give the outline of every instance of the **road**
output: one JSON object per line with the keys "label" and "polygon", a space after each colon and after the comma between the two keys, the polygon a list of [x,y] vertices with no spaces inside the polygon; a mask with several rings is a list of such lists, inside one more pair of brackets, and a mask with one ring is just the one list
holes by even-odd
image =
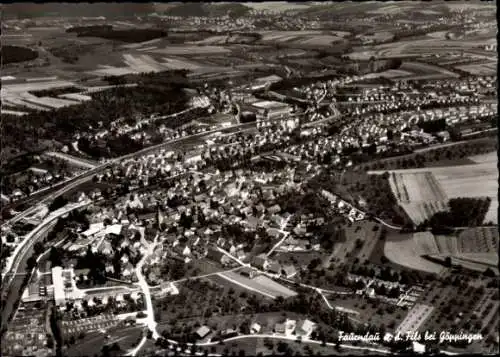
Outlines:
{"label": "road", "polygon": [[[148,316],[147,325],[153,332],[154,341],[160,337],[156,331],[156,323],[154,320],[154,313],[148,286],[141,272],[138,272],[138,277],[142,288],[145,293],[147,306]],[[230,338],[224,339],[224,343],[243,339],[254,338],[264,338],[293,341],[297,341],[296,336],[286,336],[274,334],[256,334],[254,335],[242,335]],[[345,344],[340,344],[341,348],[387,354],[393,354],[389,349],[362,346],[356,346]],[[331,309],[335,309],[324,295],[324,293],[337,293],[337,292],[308,285],[304,284],[299,284],[300,286],[312,289],[319,293],[327,305]],[[239,264],[244,267],[251,267],[261,273],[267,275],[271,275],[266,272],[251,266],[251,264],[243,262],[226,251],[221,248],[217,249]],[[128,356],[135,356],[146,342],[146,337],[143,338],[136,347],[127,353]],[[203,347],[212,346],[220,344],[219,340],[211,342],[196,343],[196,346]],[[323,344],[323,341],[302,338],[302,343]],[[168,342],[175,345],[179,345],[178,341],[167,339]],[[233,282],[243,287],[252,290],[252,288],[238,282]],[[327,346],[335,347],[337,343],[325,342]],[[148,255],[152,253],[151,246],[148,249]],[[212,273],[217,274],[226,279],[228,279],[220,273]],[[189,348],[194,344],[186,343]],[[293,283],[293,281],[282,278],[284,280]],[[139,264],[143,263],[145,258],[143,258]],[[440,352],[450,354],[445,351]],[[230,269],[235,270],[240,268]],[[150,315],[153,318],[149,319]]]}
{"label": "road", "polygon": [[278,231],[284,235],[282,239],[277,243],[271,249],[266,255],[268,257],[285,241],[288,236],[290,232],[282,230],[287,226],[287,225],[292,216],[288,216],[280,226],[280,230]]}
{"label": "road", "polygon": [[58,218],[74,210],[85,206],[91,203],[81,203],[65,209],[64,208],[54,212],[46,218],[33,231],[32,230],[18,246],[13,253],[12,258],[7,261],[7,266],[8,270],[6,269],[7,274],[2,274],[3,281],[2,284],[2,296],[4,299],[4,304],[2,308],[2,328],[7,326],[13,310],[23,292],[22,287],[27,267],[27,262],[33,250],[34,244],[49,231],[56,222]]}
{"label": "road", "polygon": [[[152,331],[152,338],[155,340],[159,338],[159,335],[156,328],[157,324],[155,320],[150,288],[142,272],[142,268],[146,260],[153,252],[158,243],[158,239],[159,235],[156,236],[153,243],[148,244],[146,253],[144,255],[137,265],[135,269],[136,274],[138,279],[138,283],[145,297],[147,315],[146,320],[146,324],[149,330]],[[139,344],[133,349],[126,354],[129,356],[135,356],[137,353],[147,341],[147,336],[143,336]]]}
{"label": "road", "polygon": [[44,155],[52,157],[55,157],[69,162],[73,164],[74,165],[85,168],[92,169],[98,166],[98,163],[78,157],[73,156],[65,153],[58,152],[54,152],[50,151],[52,152],[45,152]]}
{"label": "road", "polygon": [[387,227],[396,230],[400,230],[404,227],[400,226],[397,226],[390,224],[383,220],[377,217],[373,218],[378,222]]}
{"label": "road", "polygon": [[[75,204],[71,204],[66,207],[61,208],[49,214],[41,223],[25,236],[23,240],[19,243],[10,257],[8,258],[7,263],[4,269],[5,273],[2,271],[2,278],[6,279],[6,275],[17,274],[18,267],[21,259],[23,256],[22,251],[28,249],[33,245],[37,238],[49,229],[50,229],[50,224],[54,223],[57,219],[74,210],[87,206],[92,203],[88,201]],[[6,283],[4,282],[4,288]]]}

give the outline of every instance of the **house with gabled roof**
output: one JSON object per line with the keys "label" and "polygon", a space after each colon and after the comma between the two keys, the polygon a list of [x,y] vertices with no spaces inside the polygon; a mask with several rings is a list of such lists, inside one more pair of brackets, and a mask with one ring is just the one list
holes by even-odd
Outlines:
{"label": "house with gabled roof", "polygon": [[296,268],[292,265],[286,265],[282,267],[282,271],[281,272],[285,277],[289,279],[294,277],[297,273],[297,272]]}
{"label": "house with gabled roof", "polygon": [[259,255],[254,257],[252,262],[254,266],[260,269],[267,270],[267,267],[268,269],[270,263],[269,262],[267,259],[267,257],[265,254],[261,254]]}
{"label": "house with gabled roof", "polygon": [[213,247],[209,247],[207,251],[206,257],[211,260],[215,261],[222,264],[222,265],[226,265],[230,263],[231,259],[223,253]]}
{"label": "house with gabled roof", "polygon": [[206,337],[210,332],[211,331],[210,328],[204,325],[205,326],[202,326],[195,332],[198,338],[202,339]]}
{"label": "house with gabled roof", "polygon": [[281,274],[282,268],[280,264],[276,262],[271,262],[267,268],[267,270],[271,273],[279,275]]}
{"label": "house with gabled roof", "polygon": [[307,319],[303,320],[298,323],[295,330],[295,334],[301,336],[309,337],[315,329],[316,325],[315,323]]}
{"label": "house with gabled roof", "polygon": [[257,323],[253,323],[250,328],[250,332],[253,334],[258,334],[261,330],[261,325]]}

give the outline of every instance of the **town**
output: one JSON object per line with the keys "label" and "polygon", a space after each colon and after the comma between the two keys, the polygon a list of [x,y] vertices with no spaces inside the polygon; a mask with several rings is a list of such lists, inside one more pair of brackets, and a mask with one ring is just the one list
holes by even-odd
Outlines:
{"label": "town", "polygon": [[[2,230],[2,356],[171,355],[342,355],[424,353],[465,354],[497,354],[499,350],[497,109],[496,42],[494,5],[483,2],[437,2],[420,11],[417,3],[277,3],[87,4],[99,18],[77,4],[62,8],[52,4],[7,5],[2,29],[6,34],[2,76]],[[31,15],[38,7],[52,16]]]}

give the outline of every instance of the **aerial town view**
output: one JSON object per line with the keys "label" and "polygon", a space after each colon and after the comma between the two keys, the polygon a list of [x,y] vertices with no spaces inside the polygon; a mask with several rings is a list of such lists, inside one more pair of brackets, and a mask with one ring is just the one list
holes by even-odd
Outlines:
{"label": "aerial town view", "polygon": [[337,356],[438,354],[451,355],[499,355],[499,299],[497,25],[495,1],[435,1],[140,3],[11,3],[3,5],[1,27],[1,356]]}

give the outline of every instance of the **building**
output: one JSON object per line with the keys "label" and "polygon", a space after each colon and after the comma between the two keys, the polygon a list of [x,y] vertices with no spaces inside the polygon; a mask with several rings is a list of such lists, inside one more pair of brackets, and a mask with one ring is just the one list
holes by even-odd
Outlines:
{"label": "building", "polygon": [[222,331],[220,337],[223,339],[231,338],[237,336],[238,334],[238,332],[236,330],[232,329],[227,329]]}
{"label": "building", "polygon": [[269,263],[265,254],[261,254],[253,258],[253,265],[260,269],[267,270],[268,266],[269,268]]}
{"label": "building", "polygon": [[254,323],[251,325],[250,332],[253,334],[258,334],[261,330],[261,325],[258,324],[258,323]]}
{"label": "building", "polygon": [[196,335],[201,339],[205,338],[210,332],[210,328],[204,325],[205,326],[201,326],[196,332]]}
{"label": "building", "polygon": [[306,319],[298,323],[296,328],[295,331],[296,335],[305,336],[305,337],[309,337],[313,331],[315,327],[315,323],[311,321]]}
{"label": "building", "polygon": [[256,112],[258,118],[267,119],[273,119],[287,116],[291,113],[292,109],[288,104],[274,101],[261,101],[252,103],[252,107]]}
{"label": "building", "polygon": [[278,333],[285,334],[286,330],[286,323],[277,323],[274,329],[276,333]]}
{"label": "building", "polygon": [[252,279],[254,278],[256,274],[256,270],[253,269],[248,267],[244,267],[244,268],[240,270],[240,274],[249,278]]}
{"label": "building", "polygon": [[293,277],[297,274],[297,272],[296,268],[292,265],[287,265],[282,268],[282,273],[285,277],[289,279]]}
{"label": "building", "polygon": [[211,247],[209,247],[207,251],[207,255],[206,256],[207,258],[220,263],[223,265],[227,265],[230,261],[230,258],[220,251],[215,248]]}
{"label": "building", "polygon": [[413,352],[417,354],[422,354],[426,352],[426,348],[424,344],[419,343],[415,341],[413,341],[412,346]]}
{"label": "building", "polygon": [[271,262],[273,263],[270,263],[267,269],[270,273],[277,274],[281,274],[281,271],[282,269],[280,264],[276,262]]}
{"label": "building", "polygon": [[64,285],[64,280],[62,274],[63,270],[62,267],[57,266],[53,268],[52,269],[52,278],[54,289],[54,298],[56,306],[63,306],[66,302],[65,292]]}

